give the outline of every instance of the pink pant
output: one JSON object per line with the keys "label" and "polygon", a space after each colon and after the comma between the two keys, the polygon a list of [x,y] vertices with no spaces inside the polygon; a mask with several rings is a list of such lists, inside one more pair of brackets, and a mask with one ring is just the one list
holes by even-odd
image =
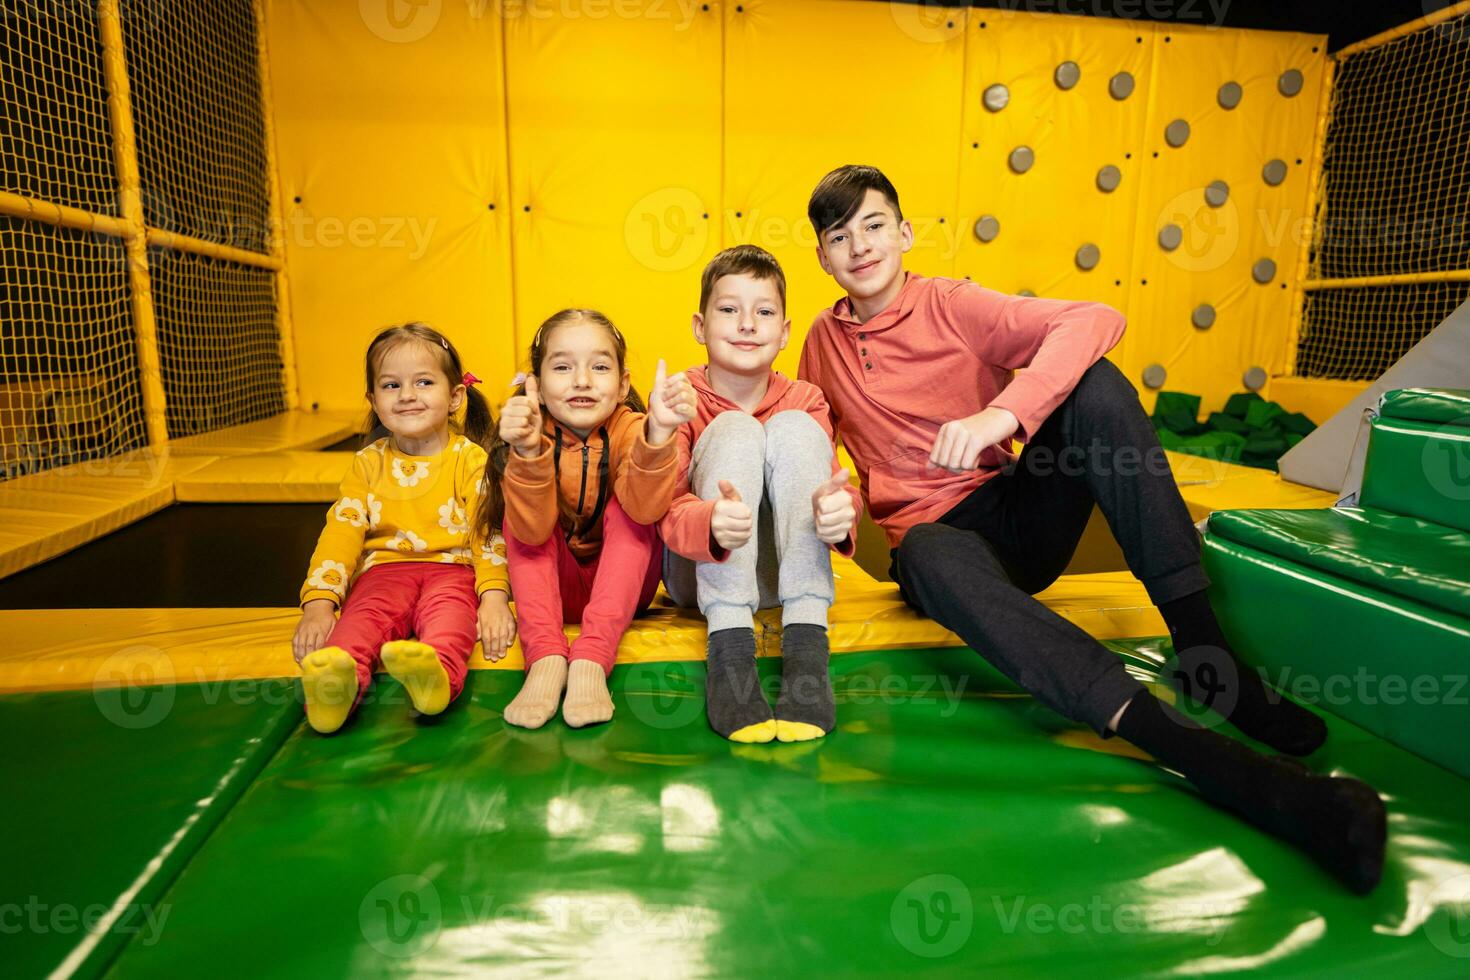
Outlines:
{"label": "pink pant", "polygon": [[[535,547],[518,540],[508,518],[503,532],[507,547],[509,580],[516,605],[518,627],[527,668],[542,657],[554,655],[596,661],[610,674],[621,638],[636,614],[647,609],[654,596],[660,579],[662,546],[655,526],[639,524],[627,516],[614,497],[609,497],[604,511],[602,552],[585,565],[577,560],[568,547],[565,535],[558,527],[544,544]],[[576,641],[569,645],[562,630],[564,623],[581,623],[582,629]]]}
{"label": "pink pant", "polygon": [[474,572],[470,566],[432,562],[404,562],[374,566],[354,581],[339,619],[326,644],[339,647],[351,655],[357,664],[359,702],[368,688],[384,642],[412,637],[434,648],[450,679],[452,701],[462,691],[468,661],[477,639],[478,608]]}

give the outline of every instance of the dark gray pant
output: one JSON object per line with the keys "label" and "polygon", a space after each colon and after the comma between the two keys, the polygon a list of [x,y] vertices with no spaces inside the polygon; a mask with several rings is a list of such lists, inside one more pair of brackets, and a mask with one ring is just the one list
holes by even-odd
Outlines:
{"label": "dark gray pant", "polygon": [[1155,605],[1205,589],[1210,583],[1200,565],[1199,540],[1152,425],[1130,383],[1113,364],[1104,359],[1089,369],[1010,467],[975,490],[937,522],[913,526],[894,553],[892,575],[907,603],[955,633],[996,667],[1047,706],[1102,733],[1119,708],[1144,688],[1127,673],[1118,657],[1081,630],[1032,597],[1055,581],[1072,557],[1095,503],[1100,507],[1134,574],[1144,583]]}

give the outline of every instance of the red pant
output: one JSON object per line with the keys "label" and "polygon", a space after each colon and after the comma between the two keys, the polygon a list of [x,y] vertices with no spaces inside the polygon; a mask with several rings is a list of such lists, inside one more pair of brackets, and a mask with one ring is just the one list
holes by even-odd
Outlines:
{"label": "red pant", "polygon": [[468,661],[477,640],[478,613],[474,569],[465,565],[430,562],[404,562],[374,566],[353,582],[339,619],[326,644],[342,648],[357,661],[358,701],[368,688],[384,642],[412,637],[434,648],[450,679],[452,701],[462,691]]}
{"label": "red pant", "polygon": [[[597,662],[610,674],[621,638],[636,614],[648,609],[660,581],[662,546],[655,526],[639,524],[627,516],[614,497],[609,497],[604,511],[602,551],[587,564],[580,563],[570,551],[563,531],[558,527],[543,545],[531,546],[518,539],[508,519],[503,531],[507,547],[509,580],[516,605],[518,628],[527,668],[544,656],[558,655]],[[564,623],[581,623],[582,629],[576,641],[569,645],[562,629]]]}

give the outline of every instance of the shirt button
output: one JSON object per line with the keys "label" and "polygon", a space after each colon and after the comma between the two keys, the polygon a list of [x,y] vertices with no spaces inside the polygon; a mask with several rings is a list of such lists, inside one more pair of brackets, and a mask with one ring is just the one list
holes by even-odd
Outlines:
{"label": "shirt button", "polygon": [[860,353],[864,356],[866,356],[868,352],[867,352],[866,348],[862,348]]}
{"label": "shirt button", "polygon": [[866,340],[867,335],[865,334],[867,333],[860,333],[859,335],[859,339],[862,340]]}
{"label": "shirt button", "polygon": [[865,366],[867,370],[871,370],[872,368],[872,364],[867,362]]}

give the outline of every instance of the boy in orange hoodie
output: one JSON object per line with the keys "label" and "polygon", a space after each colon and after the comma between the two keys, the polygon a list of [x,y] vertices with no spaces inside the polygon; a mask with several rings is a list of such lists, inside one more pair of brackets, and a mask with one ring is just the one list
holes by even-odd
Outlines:
{"label": "boy in orange hoodie", "polygon": [[[789,340],[790,321],[785,316],[785,277],[776,259],[760,247],[745,245],[721,251],[703,271],[699,311],[691,321],[696,339],[707,348],[709,364],[685,372],[697,395],[696,419],[676,432],[679,459],[675,498],[659,527],[665,542],[664,582],[672,600],[682,606],[697,606],[709,622],[707,703],[710,726],[720,735],[737,742],[800,741],[823,737],[834,725],[834,706],[828,671],[827,615],[834,593],[829,550],[852,555],[861,502],[846,470],[838,467],[827,403],[818,387],[777,374],[770,366]],[[755,662],[754,611],[779,605],[783,611],[783,684],[774,715],[760,688]]]}

